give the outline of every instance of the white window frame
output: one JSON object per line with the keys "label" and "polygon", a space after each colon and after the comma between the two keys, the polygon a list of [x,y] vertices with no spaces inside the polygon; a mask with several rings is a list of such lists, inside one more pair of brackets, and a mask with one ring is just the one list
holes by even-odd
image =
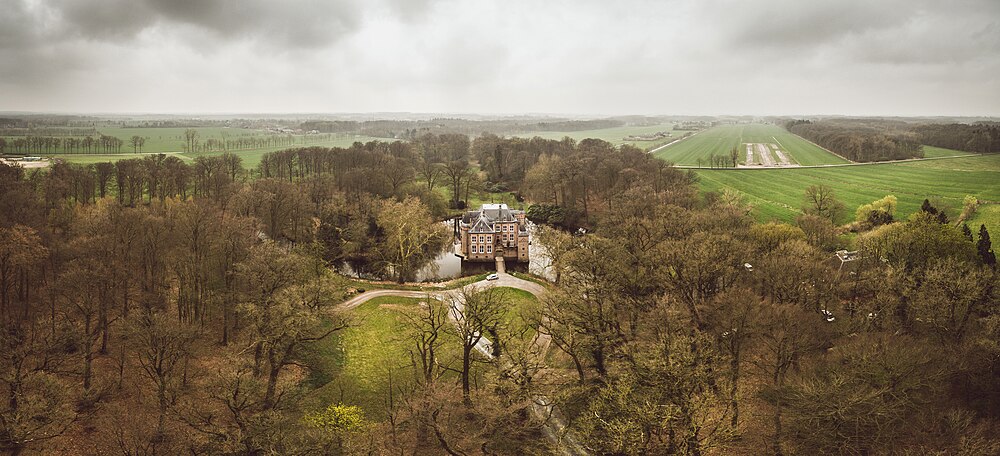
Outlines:
{"label": "white window frame", "polygon": [[487,245],[487,252],[485,252],[489,254],[493,253],[492,250],[492,245]]}

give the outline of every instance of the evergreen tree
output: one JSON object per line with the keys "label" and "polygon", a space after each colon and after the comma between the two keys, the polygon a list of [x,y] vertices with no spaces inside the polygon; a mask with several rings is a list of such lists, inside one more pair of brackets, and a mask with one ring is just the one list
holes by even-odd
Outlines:
{"label": "evergreen tree", "polygon": [[996,257],[991,247],[992,247],[990,237],[985,225],[981,225],[977,247],[978,254],[984,264],[994,267],[996,266]]}
{"label": "evergreen tree", "polygon": [[926,212],[932,215],[937,215],[938,211],[937,209],[932,206],[928,199],[925,199],[922,204],[921,209],[921,211]]}
{"label": "evergreen tree", "polygon": [[968,225],[963,223],[962,228],[962,232],[965,237],[970,241],[974,240],[972,231],[971,230],[968,226]]}

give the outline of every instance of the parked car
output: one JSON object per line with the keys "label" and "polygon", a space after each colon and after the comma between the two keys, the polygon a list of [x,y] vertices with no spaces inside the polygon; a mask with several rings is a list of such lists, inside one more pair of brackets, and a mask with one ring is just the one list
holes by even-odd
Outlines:
{"label": "parked car", "polygon": [[824,319],[828,322],[833,322],[835,319],[834,315],[829,311],[825,309],[821,309],[820,312]]}
{"label": "parked car", "polygon": [[499,277],[498,274],[494,273],[495,274],[489,274],[486,278],[486,280],[490,281],[494,280],[498,280]]}

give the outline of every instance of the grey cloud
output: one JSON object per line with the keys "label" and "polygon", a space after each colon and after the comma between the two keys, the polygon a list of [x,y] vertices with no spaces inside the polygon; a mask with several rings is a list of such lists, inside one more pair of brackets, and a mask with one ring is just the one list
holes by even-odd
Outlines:
{"label": "grey cloud", "polygon": [[762,3],[725,1],[704,3],[704,15],[722,18],[713,30],[722,36],[722,51],[737,55],[743,53],[801,58],[823,52],[824,57],[841,57],[847,60],[874,63],[899,64],[949,64],[974,60],[982,56],[983,46],[996,48],[1000,42],[1000,30],[996,26],[996,18],[1000,17],[1000,2],[993,0],[973,0],[943,3],[930,0],[903,0],[869,1],[865,0],[823,1],[776,0]]}
{"label": "grey cloud", "polygon": [[108,105],[132,110],[229,111],[236,109],[288,111],[378,111],[430,109],[493,112],[506,111],[680,113],[800,112],[891,113],[898,107],[900,114],[1000,113],[1000,1],[994,0],[841,0],[718,0],[632,1],[568,0],[553,2],[515,0],[0,0],[0,109],[106,110]]}
{"label": "grey cloud", "polygon": [[729,14],[733,42],[756,46],[770,46],[782,48],[812,46],[838,40],[846,36],[862,34],[870,30],[896,26],[908,20],[905,12],[897,10],[898,5],[887,2],[858,1],[840,2],[782,0],[760,5],[744,2],[739,14]]}
{"label": "grey cloud", "polygon": [[344,0],[335,1],[313,0],[290,1],[248,0],[105,0],[90,2],[65,0],[57,6],[68,30],[77,37],[97,39],[127,39],[148,28],[157,25],[164,27],[190,26],[209,33],[215,39],[252,39],[258,43],[275,47],[313,48],[326,46],[358,28],[360,7],[357,2]]}

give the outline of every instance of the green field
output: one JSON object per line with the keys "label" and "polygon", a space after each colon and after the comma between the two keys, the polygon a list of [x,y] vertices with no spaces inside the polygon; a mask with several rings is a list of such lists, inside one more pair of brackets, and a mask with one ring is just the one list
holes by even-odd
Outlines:
{"label": "green field", "polygon": [[990,230],[1000,229],[996,204],[1000,203],[1000,155],[988,155],[901,163],[873,164],[829,168],[716,170],[698,170],[699,184],[704,191],[720,191],[727,188],[743,193],[754,207],[757,217],[762,220],[792,221],[799,214],[805,189],[810,185],[821,184],[833,188],[837,198],[846,204],[850,217],[858,206],[891,194],[899,198],[897,217],[905,217],[918,210],[924,198],[937,198],[952,209],[953,214],[960,211],[964,195],[973,195],[985,204],[972,223],[986,223]]}
{"label": "green field", "polygon": [[[616,145],[629,144],[644,149],[649,149],[670,142],[687,132],[673,130],[673,124],[660,124],[650,126],[630,126],[602,129],[561,132],[544,131],[518,133],[511,136],[527,138],[538,137],[545,139],[558,140],[569,137],[577,141],[588,138],[600,139]],[[664,132],[671,133],[670,137],[652,141],[625,141],[624,138],[631,135],[643,135],[652,134],[657,132]]]}
{"label": "green field", "polygon": [[994,251],[998,250],[996,238],[1000,235],[996,233],[1000,232],[1000,204],[989,204],[979,208],[976,213],[967,223],[974,233],[978,233],[978,229],[981,225],[985,225],[990,233],[994,244]]}
{"label": "green field", "polygon": [[924,157],[927,158],[948,157],[955,156],[974,155],[969,152],[955,150],[936,147],[932,146],[924,145],[922,147],[924,153]]}
{"label": "green field", "polygon": [[[405,338],[407,329],[401,313],[414,310],[423,299],[396,297],[377,297],[366,302],[351,311],[354,324],[317,344],[305,357],[305,362],[311,369],[310,382],[319,388],[310,393],[309,408],[321,409],[330,403],[338,402],[360,406],[367,416],[379,419],[384,418],[388,396],[390,372],[394,387],[398,388],[413,382],[413,372],[408,352],[410,345]],[[453,335],[448,335],[447,350],[441,357],[442,362],[451,362],[458,353],[458,339]]]}
{"label": "green field", "polygon": [[657,151],[654,156],[684,166],[697,166],[699,158],[706,167],[711,154],[728,156],[732,147],[738,147],[740,154],[740,163],[745,162],[745,149],[741,144],[750,143],[768,143],[778,144],[782,150],[786,151],[791,161],[803,166],[848,163],[848,161],[835,155],[816,145],[775,125],[759,124],[742,124],[738,125],[721,125],[710,128],[682,141]]}

